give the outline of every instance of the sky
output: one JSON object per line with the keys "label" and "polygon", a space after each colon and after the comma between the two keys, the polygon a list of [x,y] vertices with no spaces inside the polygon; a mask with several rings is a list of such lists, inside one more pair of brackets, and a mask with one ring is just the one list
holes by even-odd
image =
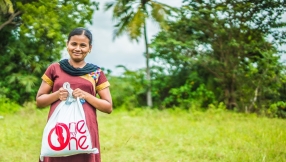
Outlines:
{"label": "sky", "polygon": [[[113,32],[115,23],[112,19],[112,10],[106,11],[103,10],[105,2],[109,2],[114,0],[98,0],[100,3],[99,10],[94,12],[93,19],[93,24],[86,27],[92,32],[93,36],[92,51],[86,58],[86,62],[92,63],[97,65],[106,69],[110,69],[113,75],[116,75],[124,71],[120,68],[116,68],[117,65],[123,65],[127,68],[131,70],[136,70],[140,68],[146,68],[145,63],[146,61],[143,55],[145,51],[144,38],[140,38],[139,42],[131,42],[128,38],[126,34],[113,40]],[[159,32],[159,27],[153,22],[149,21],[147,24],[147,28],[149,43],[153,35]],[[157,1],[176,7],[180,7],[182,3],[180,2],[183,0],[157,0]],[[64,53],[64,58],[68,58],[68,53]]]}
{"label": "sky", "polygon": [[[100,3],[99,10],[95,11],[93,17],[93,24],[86,27],[92,32],[93,36],[92,50],[90,54],[86,57],[86,61],[97,65],[102,68],[112,70],[112,75],[119,75],[123,72],[123,68],[116,68],[117,65],[122,65],[131,70],[135,70],[146,67],[146,61],[143,55],[145,50],[144,40],[142,36],[137,44],[137,42],[131,42],[128,38],[126,34],[113,40],[114,21],[112,21],[112,10],[106,11],[103,10],[105,2],[106,3],[114,0],[96,0]],[[149,43],[152,38],[158,33],[159,29],[158,25],[150,21],[147,21],[147,31]],[[180,7],[182,4],[182,0],[156,0],[174,7]],[[67,52],[63,52],[63,58],[70,58]],[[286,15],[282,18],[286,20]],[[285,56],[281,57],[285,59]],[[284,46],[281,48],[286,48]]]}

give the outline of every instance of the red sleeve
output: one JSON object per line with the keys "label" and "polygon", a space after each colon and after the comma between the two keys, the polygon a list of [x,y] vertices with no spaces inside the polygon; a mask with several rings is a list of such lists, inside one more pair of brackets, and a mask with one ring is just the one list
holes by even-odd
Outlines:
{"label": "red sleeve", "polygon": [[100,74],[98,79],[96,83],[96,91],[99,91],[110,86],[110,84],[107,79],[103,71],[101,70],[100,69]]}
{"label": "red sleeve", "polygon": [[56,63],[54,63],[50,65],[46,70],[42,77],[42,80],[46,82],[47,83],[52,87],[54,83],[55,78],[54,74],[55,76],[55,69]]}

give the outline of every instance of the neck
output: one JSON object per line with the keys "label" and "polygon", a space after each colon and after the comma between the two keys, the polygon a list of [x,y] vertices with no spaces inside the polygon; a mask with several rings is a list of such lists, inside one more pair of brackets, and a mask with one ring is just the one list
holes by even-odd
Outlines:
{"label": "neck", "polygon": [[71,60],[68,60],[69,63],[72,67],[77,68],[83,68],[86,64],[86,62],[84,61],[76,62],[70,59]]}

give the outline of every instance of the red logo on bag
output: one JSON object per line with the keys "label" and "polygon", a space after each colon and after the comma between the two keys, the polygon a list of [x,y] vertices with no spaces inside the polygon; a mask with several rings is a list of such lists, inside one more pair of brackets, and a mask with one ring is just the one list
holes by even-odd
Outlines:
{"label": "red logo on bag", "polygon": [[[89,145],[84,146],[87,140],[87,136],[85,136],[86,131],[84,125],[85,127],[85,121],[83,120],[81,120],[77,122],[73,122],[69,123],[69,126],[63,123],[57,123],[53,129],[49,132],[48,139],[48,143],[51,149],[55,150],[56,151],[60,151],[64,149],[69,145],[69,150],[71,150],[71,146],[70,143],[72,140],[74,141],[76,146],[76,150],[78,150],[78,147],[83,150],[88,148]],[[55,143],[55,141],[52,141],[52,135],[55,136],[56,134],[57,138],[57,142],[58,144]],[[77,133],[79,133],[78,137],[77,134]]]}
{"label": "red logo on bag", "polygon": [[[51,148],[52,149],[58,151],[62,150],[67,146],[69,142],[70,136],[69,130],[66,124],[62,123],[57,123],[55,127],[49,132],[48,139],[48,143]],[[58,141],[60,145],[61,146],[54,146],[51,140],[52,133],[54,132],[55,130],[55,132],[58,137]],[[64,141],[63,130],[65,130],[67,137],[66,136],[66,141]]]}

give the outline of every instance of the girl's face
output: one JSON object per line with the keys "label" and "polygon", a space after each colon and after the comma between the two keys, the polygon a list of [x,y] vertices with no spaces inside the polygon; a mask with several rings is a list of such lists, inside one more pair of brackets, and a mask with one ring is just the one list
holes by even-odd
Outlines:
{"label": "girl's face", "polygon": [[84,61],[85,58],[90,51],[92,47],[91,46],[89,43],[89,39],[84,35],[83,34],[81,35],[76,35],[72,36],[68,42],[67,43],[67,49],[71,59],[76,62],[79,62]]}

